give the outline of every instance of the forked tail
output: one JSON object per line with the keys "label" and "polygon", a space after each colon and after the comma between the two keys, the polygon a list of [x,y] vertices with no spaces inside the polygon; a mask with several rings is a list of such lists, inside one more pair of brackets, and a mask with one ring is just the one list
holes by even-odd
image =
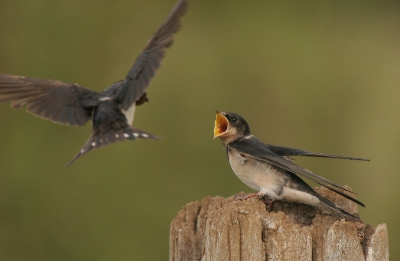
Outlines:
{"label": "forked tail", "polygon": [[146,139],[159,139],[161,138],[154,135],[136,128],[132,126],[128,126],[123,129],[122,128],[117,130],[111,129],[110,128],[108,132],[102,133],[99,131],[95,131],[91,134],[89,138],[85,144],[75,157],[70,160],[65,167],[66,169],[70,165],[76,160],[90,151],[115,142],[127,140]]}

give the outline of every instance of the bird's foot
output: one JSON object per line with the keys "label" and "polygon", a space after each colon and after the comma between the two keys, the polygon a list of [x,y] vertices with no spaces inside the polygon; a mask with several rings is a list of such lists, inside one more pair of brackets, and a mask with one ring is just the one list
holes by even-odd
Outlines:
{"label": "bird's foot", "polygon": [[263,196],[263,201],[266,205],[268,211],[271,211],[274,203],[278,201],[279,200],[276,200],[272,199],[267,196],[265,196],[264,198]]}
{"label": "bird's foot", "polygon": [[273,204],[279,200],[270,200],[268,203],[267,209],[270,213],[272,209],[272,206],[275,205]]}
{"label": "bird's foot", "polygon": [[265,195],[260,192],[257,193],[251,193],[243,196],[239,196],[235,197],[235,200],[245,200],[258,196],[260,198],[261,198]]}

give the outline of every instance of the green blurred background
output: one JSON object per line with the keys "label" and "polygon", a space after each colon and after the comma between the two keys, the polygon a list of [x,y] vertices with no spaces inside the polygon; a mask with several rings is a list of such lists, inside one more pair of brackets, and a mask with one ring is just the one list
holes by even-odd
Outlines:
{"label": "green blurred background", "polygon": [[[249,122],[253,133],[265,142],[327,153],[371,158],[371,162],[364,162],[311,158],[296,158],[297,163],[337,183],[350,185],[367,208],[359,209],[363,220],[375,226],[381,223],[388,223],[392,260],[400,260],[399,235],[399,209],[400,125],[400,5],[394,1],[309,1],[305,3],[257,0],[251,1],[191,1],[181,29],[148,93],[151,102],[137,109],[134,126],[166,138],[160,141],[146,140],[120,143],[93,151],[64,170],[65,165],[80,149],[90,134],[91,123],[82,128],[62,126],[34,117],[22,110],[10,110],[9,103],[0,105],[0,173],[0,260],[168,260],[169,226],[176,213],[187,203],[210,195],[227,197],[241,191],[252,192],[236,178],[229,166],[220,141],[211,139],[216,110],[238,112]],[[172,9],[176,0],[117,0],[113,1],[1,0],[0,5],[0,72],[77,83],[98,91],[123,78],[147,41]]]}

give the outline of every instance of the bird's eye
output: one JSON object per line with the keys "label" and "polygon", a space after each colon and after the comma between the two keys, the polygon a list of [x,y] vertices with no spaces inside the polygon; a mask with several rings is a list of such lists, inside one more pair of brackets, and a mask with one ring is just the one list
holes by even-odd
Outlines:
{"label": "bird's eye", "polygon": [[232,117],[231,121],[234,122],[238,121],[237,120],[237,118],[236,117]]}

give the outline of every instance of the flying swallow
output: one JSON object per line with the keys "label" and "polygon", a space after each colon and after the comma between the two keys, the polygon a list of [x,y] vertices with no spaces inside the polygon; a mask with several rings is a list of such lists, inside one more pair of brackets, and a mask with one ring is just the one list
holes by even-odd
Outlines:
{"label": "flying swallow", "polygon": [[26,105],[28,112],[36,116],[61,124],[83,126],[87,121],[92,120],[92,132],[88,140],[76,156],[68,163],[66,167],[83,155],[96,148],[119,141],[130,140],[135,140],[139,138],[157,138],[156,136],[132,126],[134,117],[135,107],[148,101],[146,94],[148,86],[159,68],[164,57],[166,50],[173,42],[173,35],[179,30],[181,17],[185,14],[188,7],[187,0],[180,0],[175,6],[169,15],[149,41],[129,71],[125,79],[113,84],[102,92],[95,92],[76,84],[72,84],[54,80],[38,79],[12,75],[0,74],[0,102],[12,101],[11,107],[17,109]]}
{"label": "flying swallow", "polygon": [[356,160],[369,161],[369,159],[340,156],[320,153],[310,152],[298,149],[271,145],[263,143],[255,136],[251,134],[249,125],[240,115],[230,112],[217,112],[214,129],[214,139],[219,137],[225,149],[231,168],[241,181],[251,188],[259,192],[247,195],[243,198],[249,198],[255,196],[267,196],[271,199],[305,204],[317,207],[327,207],[339,213],[343,216],[359,219],[358,217],[347,212],[337,205],[322,196],[315,191],[304,181],[300,178],[307,178],[333,191],[358,204],[365,207],[363,203],[352,197],[344,193],[344,191],[351,192],[343,187],[336,184],[297,165],[287,157],[292,156],[310,156],[334,158]]}

